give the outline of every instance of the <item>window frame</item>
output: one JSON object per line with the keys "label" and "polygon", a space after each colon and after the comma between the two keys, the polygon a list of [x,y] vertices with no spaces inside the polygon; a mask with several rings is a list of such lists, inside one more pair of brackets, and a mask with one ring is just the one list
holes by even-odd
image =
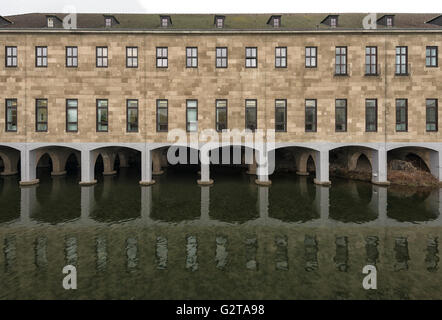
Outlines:
{"label": "window frame", "polygon": [[[245,47],[245,68],[258,68],[258,48],[256,47]],[[249,48],[251,51],[255,50],[255,56],[247,56],[247,52]],[[247,62],[249,61],[255,61],[255,65],[253,66],[247,66]]]}
{"label": "window frame", "polygon": [[[198,132],[198,100],[196,99],[186,99],[186,132]],[[189,126],[190,122],[189,123],[188,113],[189,109],[195,109],[196,111],[196,126],[197,126],[196,130],[189,130]],[[196,102],[196,107],[189,107],[188,103],[190,102]]]}
{"label": "window frame", "polygon": [[[365,132],[378,132],[378,102],[377,98],[366,98],[365,101]],[[374,108],[374,113],[375,117],[374,126],[375,127],[373,130],[369,130],[368,127],[369,124],[372,124],[367,121],[367,109],[370,108]],[[371,100],[375,102],[375,103],[374,107],[369,107],[367,106],[367,102]]]}
{"label": "window frame", "polygon": [[[137,68],[139,67],[139,63],[138,55],[139,51],[137,46],[126,46],[126,68]],[[133,52],[135,48],[136,50],[136,55],[133,55]],[[132,61],[132,66],[129,66],[129,61]],[[132,55],[129,55],[129,49],[131,49],[131,51]],[[134,62],[136,62],[136,64],[134,67]]]}
{"label": "window frame", "polygon": [[[108,68],[109,63],[108,59],[109,61],[108,55],[109,57],[109,50],[107,46],[96,46],[96,68]],[[98,56],[98,50],[101,49],[102,55]],[[102,64],[100,67],[98,64],[99,59],[101,59]],[[103,49],[106,49],[106,55],[103,55]],[[106,61],[106,65],[104,65],[103,61]]]}
{"label": "window frame", "polygon": [[[186,47],[186,68],[198,68],[198,47]],[[196,50],[196,56],[193,56],[193,50]],[[188,51],[189,49],[191,54],[189,57],[188,53]],[[190,58],[191,62],[190,66],[188,63]],[[196,65],[193,65],[193,61],[194,63],[196,60]]]}
{"label": "window frame", "polygon": [[[348,74],[348,50],[347,46],[336,46],[335,49],[335,69],[334,75],[337,76],[347,76]],[[341,62],[342,57],[345,57],[345,62],[343,65]],[[341,72],[343,68],[345,68],[345,72]],[[345,51],[344,55],[342,52],[343,48]],[[337,71],[338,66],[339,68],[339,74]],[[336,52],[339,48],[339,52],[340,53]],[[339,59],[339,64],[338,62]]]}
{"label": "window frame", "polygon": [[[436,98],[427,98],[426,101],[426,117],[425,115],[426,121],[426,132],[438,132],[438,99]],[[433,122],[428,122],[428,118],[427,117],[429,108],[434,108],[435,110],[435,121]],[[433,100],[435,101],[435,105],[434,107],[430,107],[428,106],[428,102],[429,100]],[[427,126],[429,125],[427,124],[433,124],[435,125],[435,129],[433,130],[429,130]]]}
{"label": "window frame", "polygon": [[[368,76],[375,76],[379,75],[378,64],[378,47],[376,46],[366,46],[365,51],[365,75]],[[373,65],[372,61],[372,57],[376,58],[375,59],[375,63]],[[374,66],[375,71],[373,73],[372,71],[372,67]],[[367,65],[367,56],[369,58],[369,62]],[[375,51],[374,55],[372,52],[372,49],[376,50]],[[369,68],[369,72],[367,72],[367,67]],[[367,54],[367,49],[369,49],[369,51]]]}
{"label": "window frame", "polygon": [[[318,47],[316,46],[306,46],[305,49],[305,67],[308,68],[317,68],[318,64]],[[315,55],[313,55],[311,54],[312,50],[311,49],[316,49],[315,50]],[[313,67],[312,64],[312,59],[315,59],[315,64]],[[307,49],[310,49],[310,53],[310,55],[307,55]],[[309,60],[310,62],[310,66],[307,65],[307,61]]]}
{"label": "window frame", "polygon": [[[17,68],[18,66],[18,47],[16,46],[5,46],[5,68]],[[12,62],[14,62],[14,58],[15,60],[15,66],[14,63],[12,63],[10,66],[8,63],[8,59],[12,59]],[[11,49],[12,51],[12,55],[8,55],[8,49]],[[15,54],[14,56],[13,52],[15,48]]]}
{"label": "window frame", "polygon": [[[395,75],[398,76],[407,76],[409,75],[408,64],[408,46],[396,46],[395,50]],[[400,60],[399,58],[400,62],[399,65],[397,62],[398,52],[397,54],[398,47],[400,50],[399,54]],[[405,64],[402,63],[402,56],[405,56]],[[402,66],[405,65],[405,72],[402,72],[402,70],[401,66]],[[405,48],[405,54],[402,54],[402,48]],[[398,73],[397,71],[398,65],[400,72]]]}
{"label": "window frame", "polygon": [[[126,132],[129,133],[138,133],[139,131],[139,100],[137,99],[126,99]],[[136,116],[137,114],[136,123],[136,130],[129,130],[129,111],[131,110],[136,110]],[[130,102],[133,102],[136,101],[136,107],[133,107],[129,106]]]}
{"label": "window frame", "polygon": [[[425,66],[428,68],[437,68],[438,66],[438,46],[426,46],[426,61]],[[435,65],[432,65],[431,60],[433,58],[435,58]],[[431,54],[433,49],[434,51],[435,49],[435,54],[434,56]],[[428,57],[427,53],[427,50],[430,50],[430,54]],[[427,59],[430,59],[430,63],[428,66],[427,62]]]}
{"label": "window frame", "polygon": [[[44,98],[36,98],[35,101],[35,132],[48,132],[48,122],[49,118],[48,111],[48,99]],[[39,109],[46,109],[46,118],[47,116],[46,122],[42,122],[38,121],[38,113]],[[39,101],[46,101],[46,106],[44,107],[39,107],[38,104]],[[39,124],[44,124],[46,125],[46,129],[44,130],[39,130],[38,127]]]}
{"label": "window frame", "polygon": [[[109,132],[109,103],[108,99],[96,99],[96,132]],[[107,114],[107,129],[105,130],[99,130],[99,124],[101,124],[101,123],[98,118],[99,113],[98,110],[100,109],[105,109]],[[99,101],[106,101],[106,107],[103,107],[99,106]]]}
{"label": "window frame", "polygon": [[[228,100],[226,99],[216,99],[215,102],[215,128],[216,132],[221,132],[228,129]],[[218,124],[221,123],[217,121],[218,111],[221,109],[225,109],[226,113],[226,118],[225,129],[218,130]],[[225,101],[226,104],[225,107],[218,107],[218,102],[222,102],[220,101]]]}
{"label": "window frame", "polygon": [[[156,47],[156,68],[167,69],[169,65],[168,62],[168,47]],[[162,56],[163,55],[163,51],[165,48],[166,56]],[[159,49],[161,49],[161,56],[159,54]],[[166,66],[164,66],[164,61],[166,61]],[[161,66],[159,65],[159,61],[161,61]]]}
{"label": "window frame", "polygon": [[[218,68],[228,68],[228,47],[216,47],[215,50],[215,67]],[[224,56],[219,56],[217,55],[218,51],[218,49],[220,49],[222,54],[222,51],[224,48],[226,53],[224,58]],[[225,58],[226,65],[224,66],[222,66],[222,61],[224,60]],[[221,64],[219,67],[218,65],[218,59],[220,60]]]}
{"label": "window frame", "polygon": [[[399,98],[395,100],[395,106],[396,120],[395,131],[398,132],[408,132],[408,99],[400,98]],[[404,108],[405,112],[405,129],[403,130],[398,130],[398,125],[403,124],[402,122],[398,122],[398,108]],[[399,100],[404,100],[405,102],[405,106],[403,107],[398,107],[398,101],[401,101]]]}
{"label": "window frame", "polygon": [[[275,114],[275,132],[287,132],[287,99],[275,99],[275,110],[274,108]],[[276,119],[276,115],[277,109],[283,109],[284,111],[284,128],[283,130],[277,129],[277,124],[281,124],[279,122],[277,123]],[[284,108],[277,106],[277,102],[279,102],[282,101],[284,102]]]}
{"label": "window frame", "polygon": [[[35,49],[35,67],[38,68],[47,68],[48,66],[48,47],[46,46],[36,46]],[[40,49],[42,50],[42,54],[40,57],[38,54],[38,49]],[[37,59],[42,59],[42,65],[39,65],[38,62],[39,60]],[[47,50],[46,51],[46,55],[43,55],[43,49]],[[45,61],[46,63],[44,64],[43,62]]]}
{"label": "window frame", "polygon": [[[248,129],[254,132],[257,130],[258,119],[257,114],[258,116],[258,104],[257,99],[245,99],[245,114],[244,118],[245,122],[245,129]],[[254,125],[255,125],[254,129],[250,129],[248,126],[247,115],[247,109],[251,109],[253,108],[255,111],[255,121]],[[253,101],[255,105],[254,107],[249,107],[247,106],[247,102],[250,102],[248,101]]]}
{"label": "window frame", "polygon": [[[317,132],[317,99],[305,99],[305,132]],[[307,109],[311,109],[313,108],[309,106],[308,108],[307,104],[307,101],[313,101],[315,102],[314,111],[314,120],[313,125],[314,123],[314,129],[312,130],[308,130],[307,128],[307,124],[309,124],[309,122],[307,122]]]}
{"label": "window frame", "polygon": [[[78,132],[78,99],[66,99],[66,110],[65,108],[66,116],[66,132]],[[75,109],[77,113],[77,121],[75,122],[69,122],[68,119],[68,111],[71,109]],[[68,102],[70,101],[76,101],[76,107],[70,107]],[[70,124],[75,124],[76,126],[76,130],[70,130],[69,127]]]}
{"label": "window frame", "polygon": [[[18,130],[18,99],[16,98],[6,98],[5,101],[5,132],[17,132]],[[16,129],[15,130],[9,129],[9,125],[10,123],[8,120],[8,110],[15,110],[16,117],[16,121],[15,125]],[[13,106],[9,107],[8,104],[9,101],[11,101],[15,102],[15,106]]]}
{"label": "window frame", "polygon": [[[156,132],[167,132],[169,131],[168,112],[169,107],[168,100],[169,99],[157,99],[156,102]],[[161,130],[159,126],[161,125],[159,121],[159,112],[157,112],[161,109],[166,109],[167,113],[166,112],[167,121],[167,125],[166,123],[167,128],[165,130]],[[163,101],[166,101],[167,106],[165,107],[160,107],[159,103]]]}
{"label": "window frame", "polygon": [[[66,61],[66,67],[69,68],[78,68],[78,47],[76,46],[67,46],[65,47]],[[69,65],[69,59],[72,59],[72,65]],[[69,49],[71,49],[72,51],[72,55],[69,55]],[[73,53],[73,49],[76,49],[76,55],[73,54]],[[76,61],[76,62],[74,65],[74,61]],[[74,60],[75,59],[77,60]]]}
{"label": "window frame", "polygon": [[[281,47],[275,47],[275,68],[287,68],[287,60],[288,54],[286,45]],[[285,53],[285,55],[283,55],[281,54],[282,50],[280,49],[284,49]],[[281,63],[283,60],[285,63],[284,67],[283,65],[282,67]],[[278,57],[277,52],[279,48],[280,54]],[[280,64],[278,67],[277,62],[279,58]]]}
{"label": "window frame", "polygon": [[[348,130],[348,104],[347,99],[335,99],[335,132],[347,132]],[[337,115],[338,109],[343,109],[345,114],[345,118],[344,122],[345,128],[344,130],[338,130],[337,125],[338,125],[337,120]],[[339,106],[338,108],[337,102],[339,101],[345,101],[345,106]]]}

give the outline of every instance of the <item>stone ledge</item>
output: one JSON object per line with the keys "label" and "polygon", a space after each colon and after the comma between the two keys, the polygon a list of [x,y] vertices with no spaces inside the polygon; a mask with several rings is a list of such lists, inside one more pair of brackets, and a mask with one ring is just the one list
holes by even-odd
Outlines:
{"label": "stone ledge", "polygon": [[215,182],[214,181],[213,179],[209,179],[209,181],[205,181],[197,180],[198,185],[205,186],[211,185]]}
{"label": "stone ledge", "polygon": [[255,183],[261,186],[269,186],[273,183],[269,180],[265,181],[261,181],[257,179],[256,178]]}
{"label": "stone ledge", "polygon": [[150,180],[152,181],[141,181],[138,183],[142,186],[149,186],[154,184],[157,182],[154,180]]}
{"label": "stone ledge", "polygon": [[152,175],[161,175],[165,173],[163,172],[165,171],[161,170],[156,172],[154,171],[153,170]]}
{"label": "stone ledge", "polygon": [[331,185],[331,181],[320,181],[316,179],[314,179],[314,183],[318,185],[326,186],[330,186]]}
{"label": "stone ledge", "polygon": [[34,185],[39,184],[39,179],[33,179],[35,180],[25,181],[20,181],[19,184],[21,186],[30,186]]}
{"label": "stone ledge", "polygon": [[51,172],[51,176],[61,176],[66,175],[67,172],[65,171],[61,171],[59,172]]}
{"label": "stone ledge", "polygon": [[18,173],[17,171],[13,172],[4,172],[4,171],[0,173],[1,176],[10,176],[18,174]]}
{"label": "stone ledge", "polygon": [[114,171],[103,172],[103,176],[111,176],[117,174],[117,171],[113,170]]}
{"label": "stone ledge", "polygon": [[97,184],[97,180],[93,180],[89,182],[84,182],[80,181],[79,184],[81,186],[89,186]]}
{"label": "stone ledge", "polygon": [[296,174],[300,176],[308,176],[309,174],[309,172],[303,172],[297,171]]}

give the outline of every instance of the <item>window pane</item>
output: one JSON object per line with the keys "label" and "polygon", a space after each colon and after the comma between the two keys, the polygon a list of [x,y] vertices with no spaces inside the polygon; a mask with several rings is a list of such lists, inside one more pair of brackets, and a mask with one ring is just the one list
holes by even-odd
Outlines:
{"label": "window pane", "polygon": [[68,115],[67,113],[68,117],[67,117],[68,122],[77,122],[77,109],[68,109]]}

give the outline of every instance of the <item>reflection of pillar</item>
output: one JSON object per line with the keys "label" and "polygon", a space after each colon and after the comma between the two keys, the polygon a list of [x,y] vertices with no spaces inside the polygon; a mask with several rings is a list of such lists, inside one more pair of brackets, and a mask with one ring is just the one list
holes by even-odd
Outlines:
{"label": "reflection of pillar", "polygon": [[209,156],[208,151],[206,152],[201,152],[201,170],[200,168],[201,175],[201,179],[197,181],[198,184],[203,185],[210,185],[214,183],[214,182],[210,177],[210,160]]}
{"label": "reflection of pillar", "polygon": [[378,216],[377,220],[381,226],[385,226],[386,221],[387,217],[387,188],[380,186],[375,186],[377,185],[373,186],[372,196],[372,200],[374,204],[376,207],[375,208],[378,214]]}
{"label": "reflection of pillar", "polygon": [[149,222],[151,221],[150,217],[152,205],[152,187],[150,186],[145,186],[141,188],[141,217],[143,221]]}
{"label": "reflection of pillar", "polygon": [[155,182],[152,178],[152,153],[153,153],[150,149],[146,149],[141,152],[141,178],[140,185],[144,185],[145,186],[154,184]]}
{"label": "reflection of pillar", "polygon": [[164,173],[161,166],[161,150],[154,150],[153,149],[152,154],[153,171],[152,174],[155,175],[160,175]]}
{"label": "reflection of pillar", "polygon": [[91,215],[93,210],[94,200],[94,192],[95,186],[91,185],[93,186],[86,186],[82,188],[81,189],[81,221],[85,222],[91,220]]}
{"label": "reflection of pillar", "polygon": [[81,153],[81,178],[80,185],[85,186],[96,184],[98,182],[94,178],[95,156],[95,152],[87,150],[82,150]]}
{"label": "reflection of pillar", "polygon": [[316,186],[316,194],[315,201],[316,207],[320,214],[320,218],[323,224],[327,224],[329,217],[329,189],[328,187],[320,186]]}
{"label": "reflection of pillar", "polygon": [[372,182],[373,184],[382,185],[389,185],[390,183],[387,179],[387,152],[385,148],[381,147],[380,149],[372,151]]}
{"label": "reflection of pillar", "polygon": [[314,182],[315,184],[324,185],[330,185],[331,183],[329,180],[329,151],[327,150],[320,150],[322,151],[317,151],[315,152],[316,156],[315,162],[316,168],[316,179],[315,177]]}
{"label": "reflection of pillar", "polygon": [[299,182],[300,194],[305,197],[309,196],[308,195],[308,191],[307,178],[306,176],[300,176],[299,178]]}
{"label": "reflection of pillar", "polygon": [[258,207],[260,218],[260,219],[264,219],[264,220],[268,218],[269,197],[269,189],[264,186],[259,186],[258,189]]}
{"label": "reflection of pillar", "polygon": [[21,195],[20,206],[20,219],[21,223],[26,224],[30,222],[32,213],[35,208],[36,204],[37,204],[36,193],[37,185],[32,185],[34,186],[31,186],[20,188]]}
{"label": "reflection of pillar", "polygon": [[26,186],[27,185],[31,185],[38,184],[40,179],[36,179],[36,151],[34,150],[29,151],[26,147],[25,149],[21,151],[21,178],[20,185]]}
{"label": "reflection of pillar", "polygon": [[210,219],[209,211],[210,205],[210,187],[208,186],[201,186],[201,215],[200,219],[201,221],[208,222]]}
{"label": "reflection of pillar", "polygon": [[108,198],[109,192],[110,194],[110,190],[112,187],[112,182],[114,178],[113,176],[103,176],[103,194],[102,192],[103,199],[104,199]]}

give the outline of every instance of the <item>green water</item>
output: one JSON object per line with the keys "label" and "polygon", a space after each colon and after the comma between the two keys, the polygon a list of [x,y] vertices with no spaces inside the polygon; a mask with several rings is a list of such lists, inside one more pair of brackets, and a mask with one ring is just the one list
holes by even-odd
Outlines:
{"label": "green water", "polygon": [[[121,168],[116,176],[108,177],[98,176],[98,184],[91,187],[79,187],[79,174],[71,173],[64,177],[51,177],[47,169],[39,169],[40,185],[19,189],[17,177],[0,177],[0,299],[280,299],[442,299],[442,280],[439,268],[438,239],[442,232],[440,189],[382,188],[363,182],[333,179],[331,187],[315,186],[311,177],[300,177],[290,173],[273,174],[271,187],[259,187],[241,168],[212,168],[211,176],[215,181],[214,186],[197,186],[198,169],[169,168],[164,175],[154,177],[156,184],[149,187],[139,187],[139,170],[135,168]],[[62,268],[68,264],[76,265],[78,274],[78,289],[66,291],[62,286]],[[367,264],[375,264],[378,271],[378,290],[364,290],[362,268]]]}

